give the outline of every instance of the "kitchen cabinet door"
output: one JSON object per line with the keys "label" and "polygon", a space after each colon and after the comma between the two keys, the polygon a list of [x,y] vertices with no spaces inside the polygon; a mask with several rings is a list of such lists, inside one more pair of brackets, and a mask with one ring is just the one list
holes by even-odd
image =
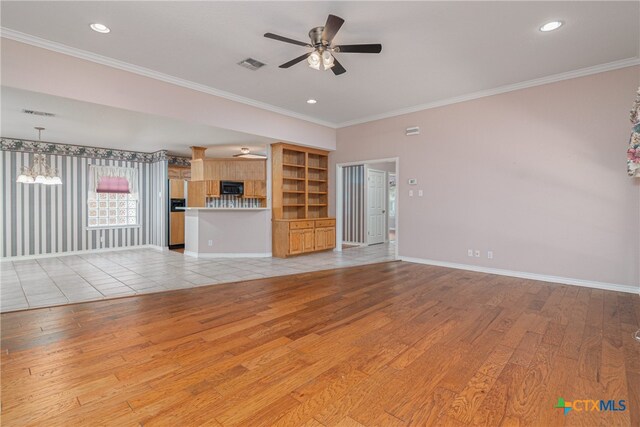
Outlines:
{"label": "kitchen cabinet door", "polygon": [[301,231],[303,231],[303,241],[304,245],[303,250],[305,252],[310,252],[315,250],[315,234],[313,229],[306,229]]}
{"label": "kitchen cabinet door", "polygon": [[185,226],[184,220],[185,216],[185,212],[170,212],[170,240],[169,245],[175,245],[184,244]]}
{"label": "kitchen cabinet door", "polygon": [[181,199],[185,198],[184,187],[184,183],[185,181],[181,179],[171,179],[169,180],[170,184],[170,198],[176,198]]}
{"label": "kitchen cabinet door", "polygon": [[259,198],[266,198],[267,194],[266,193],[266,181],[264,180],[257,180],[253,181],[253,191],[254,197]]}
{"label": "kitchen cabinet door", "polygon": [[325,249],[331,249],[335,248],[336,244],[336,231],[335,227],[327,227],[326,230],[325,237],[326,241],[325,239],[326,246],[325,244]]}
{"label": "kitchen cabinet door", "polygon": [[304,251],[304,247],[305,235],[304,237],[305,230],[291,230],[289,233],[289,254],[293,255],[303,253]]}
{"label": "kitchen cabinet door", "polygon": [[325,249],[326,245],[326,237],[325,228],[316,228],[315,231],[315,250],[321,250]]}
{"label": "kitchen cabinet door", "polygon": [[207,185],[207,196],[214,197],[219,197],[220,195],[220,181],[218,180],[208,180],[206,181]]}
{"label": "kitchen cabinet door", "polygon": [[266,181],[262,180],[244,180],[244,192],[243,196],[249,198],[266,198]]}
{"label": "kitchen cabinet door", "polygon": [[335,227],[324,227],[320,228],[315,228],[315,250],[320,250],[331,249],[335,247]]}
{"label": "kitchen cabinet door", "polygon": [[188,181],[187,206],[189,207],[205,207],[206,199],[206,181]]}
{"label": "kitchen cabinet door", "polygon": [[254,187],[254,182],[256,181],[250,180],[245,180],[243,183],[244,188],[243,189],[243,197],[250,198],[256,197],[254,195],[255,192]]}

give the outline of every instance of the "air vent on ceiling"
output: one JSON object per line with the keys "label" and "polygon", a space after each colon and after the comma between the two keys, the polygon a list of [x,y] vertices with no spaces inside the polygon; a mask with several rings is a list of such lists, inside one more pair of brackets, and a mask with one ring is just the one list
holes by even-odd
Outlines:
{"label": "air vent on ceiling", "polygon": [[55,114],[53,113],[46,112],[33,110],[25,109],[23,109],[22,112],[26,114],[49,117],[55,117]]}
{"label": "air vent on ceiling", "polygon": [[237,64],[253,71],[257,70],[262,67],[266,65],[266,64],[252,58],[248,58],[244,60]]}

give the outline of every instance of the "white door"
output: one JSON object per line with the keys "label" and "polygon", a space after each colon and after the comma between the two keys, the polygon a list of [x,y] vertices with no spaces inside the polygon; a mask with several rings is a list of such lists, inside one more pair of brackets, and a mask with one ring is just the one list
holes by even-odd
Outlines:
{"label": "white door", "polygon": [[367,236],[367,244],[371,245],[373,244],[384,243],[385,239],[386,227],[385,223],[386,215],[386,193],[385,172],[371,169],[367,169]]}

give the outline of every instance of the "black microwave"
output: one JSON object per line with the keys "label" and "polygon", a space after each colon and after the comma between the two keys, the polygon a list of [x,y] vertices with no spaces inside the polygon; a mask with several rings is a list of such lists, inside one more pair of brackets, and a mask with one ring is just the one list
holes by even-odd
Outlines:
{"label": "black microwave", "polygon": [[220,186],[220,191],[221,195],[235,195],[239,196],[243,195],[244,186],[243,182],[229,181],[221,181]]}

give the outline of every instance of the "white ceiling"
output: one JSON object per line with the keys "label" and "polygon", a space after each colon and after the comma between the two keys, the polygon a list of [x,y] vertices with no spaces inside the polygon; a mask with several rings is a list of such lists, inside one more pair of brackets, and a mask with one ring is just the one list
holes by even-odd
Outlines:
{"label": "white ceiling", "polygon": [[[338,124],[539,78],[639,56],[640,46],[640,2],[351,2],[73,2],[21,2],[3,1],[1,22],[4,27],[153,70],[275,106],[319,120]],[[338,54],[339,59],[348,72],[338,78],[330,72],[315,71],[301,63],[287,70],[279,69],[278,65],[304,53],[305,48],[263,38],[263,33],[269,32],[304,41],[310,28],[324,24],[328,13],[343,17],[346,22],[334,40],[336,44],[383,43],[382,54]],[[239,67],[236,62],[251,56],[269,65],[255,72]],[[548,33],[537,31],[542,23],[558,19],[566,23],[560,30]],[[102,22],[113,30],[107,36],[93,32],[87,26],[92,22]],[[311,96],[319,101],[315,106],[304,101]]]}
{"label": "white ceiling", "polygon": [[[264,154],[270,139],[253,135],[191,123],[182,122],[177,120],[43,94],[6,87],[2,87],[0,95],[2,99],[0,124],[3,137],[37,140],[36,126],[46,127],[41,136],[43,141],[146,152],[152,152],[165,149],[174,154],[190,156],[190,146],[202,146],[209,147],[206,152],[207,157],[229,157],[240,152],[240,147],[248,147],[252,152]],[[22,113],[23,109],[54,113],[56,117],[44,117]]]}

